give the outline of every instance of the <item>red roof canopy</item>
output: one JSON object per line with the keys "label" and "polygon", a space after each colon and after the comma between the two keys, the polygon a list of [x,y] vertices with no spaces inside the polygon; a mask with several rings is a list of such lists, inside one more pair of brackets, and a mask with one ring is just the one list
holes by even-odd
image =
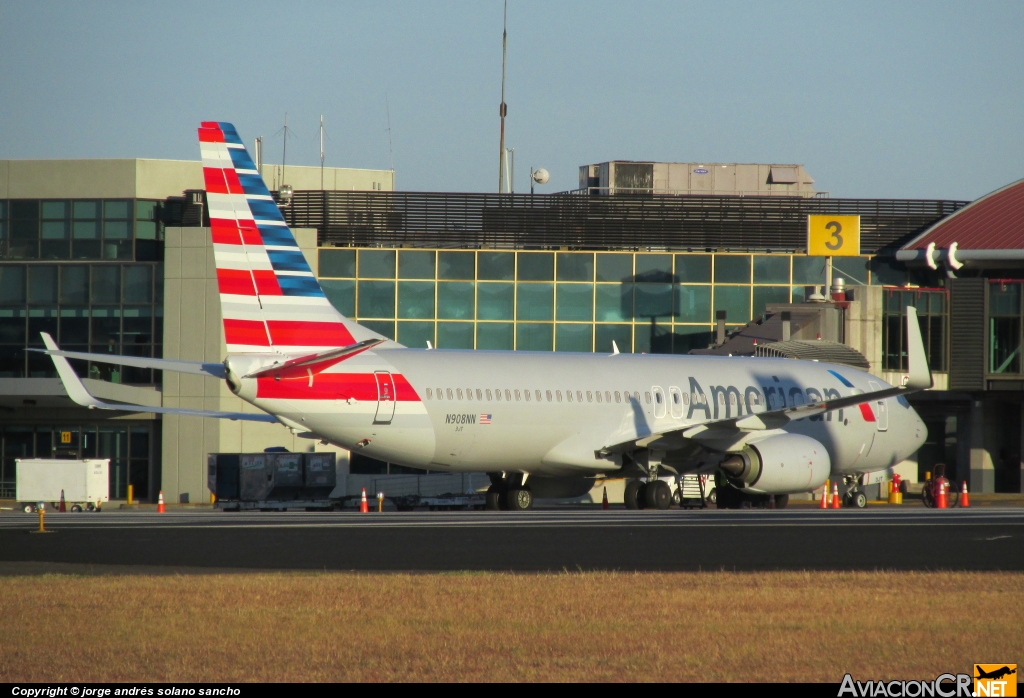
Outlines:
{"label": "red roof canopy", "polygon": [[934,242],[937,249],[945,249],[955,242],[959,249],[993,250],[1002,249],[1024,249],[1024,180],[1020,180],[984,196],[937,223],[902,249],[926,249],[929,244]]}

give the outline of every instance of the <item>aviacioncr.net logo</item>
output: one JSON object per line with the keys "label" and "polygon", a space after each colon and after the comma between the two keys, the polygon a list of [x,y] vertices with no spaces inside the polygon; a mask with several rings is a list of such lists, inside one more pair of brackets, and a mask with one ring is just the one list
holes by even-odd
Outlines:
{"label": "aviacioncr.net logo", "polygon": [[972,677],[967,674],[955,674],[944,673],[932,680],[855,681],[850,674],[845,674],[837,697],[850,696],[857,698],[873,698],[877,697],[898,698],[972,698]]}

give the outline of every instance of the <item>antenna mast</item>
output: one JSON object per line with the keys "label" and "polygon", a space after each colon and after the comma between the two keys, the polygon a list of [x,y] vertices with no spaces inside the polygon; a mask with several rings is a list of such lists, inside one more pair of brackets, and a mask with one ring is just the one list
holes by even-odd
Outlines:
{"label": "antenna mast", "polygon": [[499,109],[500,121],[499,169],[499,183],[498,192],[501,193],[503,188],[505,175],[504,171],[505,151],[505,117],[507,114],[507,105],[505,101],[506,48],[507,40],[507,0],[505,0],[504,5],[502,46],[502,70],[501,93],[501,101]]}
{"label": "antenna mast", "polygon": [[389,159],[392,176],[392,190],[394,190],[394,178],[395,180],[394,172],[393,151],[391,127],[388,95],[386,91],[385,95],[386,99],[387,127],[389,146]]}
{"label": "antenna mast", "polygon": [[321,190],[324,190],[324,130],[323,115],[320,115],[320,150],[321,172]]}
{"label": "antenna mast", "polygon": [[286,155],[287,137],[288,133],[287,118],[287,111],[284,116],[283,137],[283,150],[282,161],[281,180],[281,184],[283,187],[285,177]]}

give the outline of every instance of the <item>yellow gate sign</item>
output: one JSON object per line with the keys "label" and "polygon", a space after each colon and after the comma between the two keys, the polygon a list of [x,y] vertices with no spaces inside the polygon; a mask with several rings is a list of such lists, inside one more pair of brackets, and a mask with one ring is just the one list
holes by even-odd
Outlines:
{"label": "yellow gate sign", "polygon": [[71,444],[71,431],[61,431],[60,436],[60,442],[63,444]]}
{"label": "yellow gate sign", "polygon": [[807,254],[814,256],[858,256],[860,252],[860,215],[808,215],[808,225]]}

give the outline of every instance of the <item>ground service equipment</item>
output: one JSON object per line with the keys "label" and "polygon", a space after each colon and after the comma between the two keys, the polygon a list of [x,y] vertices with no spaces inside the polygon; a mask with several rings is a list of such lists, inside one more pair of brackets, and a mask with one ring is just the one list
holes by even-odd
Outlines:
{"label": "ground service equipment", "polygon": [[71,511],[93,510],[109,500],[109,459],[66,460],[52,459],[16,459],[16,498],[21,508],[27,513],[35,512],[38,502],[51,503],[55,511],[63,490],[67,507]]}

